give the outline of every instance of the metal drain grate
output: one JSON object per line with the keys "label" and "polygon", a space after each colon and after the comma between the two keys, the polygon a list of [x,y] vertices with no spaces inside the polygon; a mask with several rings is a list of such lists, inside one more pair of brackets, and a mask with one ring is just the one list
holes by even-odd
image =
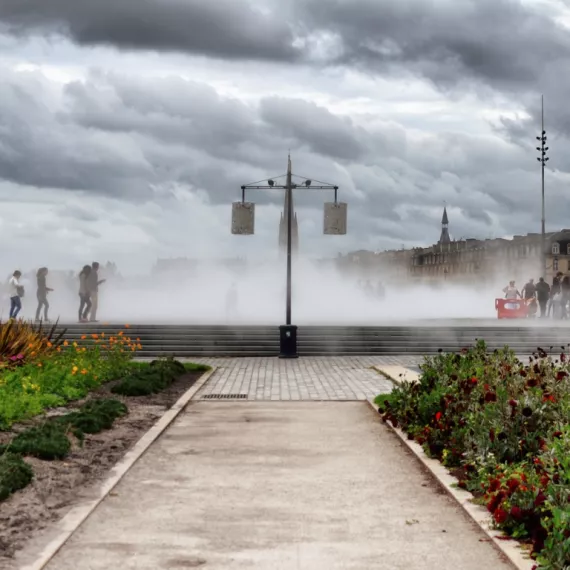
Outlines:
{"label": "metal drain grate", "polygon": [[247,399],[249,395],[245,394],[207,394],[203,396],[202,395],[201,399],[225,399],[223,400],[230,399]]}

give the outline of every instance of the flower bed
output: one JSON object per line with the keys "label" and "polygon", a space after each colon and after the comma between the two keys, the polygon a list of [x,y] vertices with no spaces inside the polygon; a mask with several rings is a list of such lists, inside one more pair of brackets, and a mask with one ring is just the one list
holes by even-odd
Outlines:
{"label": "flower bed", "polygon": [[488,353],[482,341],[475,348],[456,354],[442,354],[424,360],[419,383],[402,383],[389,395],[379,395],[376,400],[384,419],[401,428],[413,439],[422,445],[429,455],[438,459],[458,478],[458,485],[472,492],[478,502],[484,503],[492,514],[496,527],[527,544],[538,568],[546,570],[566,570],[570,564],[570,367],[565,352],[555,361],[541,350],[525,365],[508,349]]}
{"label": "flower bed", "polygon": [[8,429],[13,423],[33,417],[50,408],[56,407],[81,398],[104,383],[125,376],[132,367],[132,359],[140,345],[138,341],[130,338],[121,330],[117,336],[105,337],[104,333],[81,337],[81,342],[68,343],[59,335],[55,336],[55,328],[50,331],[44,331],[24,322],[0,323],[0,430]]}

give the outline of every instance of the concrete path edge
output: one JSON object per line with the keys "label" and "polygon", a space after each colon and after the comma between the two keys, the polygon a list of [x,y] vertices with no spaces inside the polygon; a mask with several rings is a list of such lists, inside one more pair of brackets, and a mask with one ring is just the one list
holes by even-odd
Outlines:
{"label": "concrete path edge", "polygon": [[212,369],[204,373],[178,400],[164,415],[159,418],[156,422],[137,442],[115,466],[101,485],[96,498],[78,505],[66,514],[56,525],[57,536],[48,543],[34,563],[22,566],[20,570],[42,570],[60,550],[73,534],[87,519],[123,478],[130,469],[142,456],[154,442],[170,425],[184,409],[196,394],[218,369],[212,366]]}
{"label": "concrete path edge", "polygon": [[[507,537],[502,533],[494,529],[492,525],[493,521],[492,517],[485,508],[472,502],[474,497],[470,492],[456,487],[457,481],[439,461],[428,457],[421,446],[417,442],[409,440],[406,434],[400,429],[393,426],[390,421],[384,422],[398,437],[403,443],[426,468],[432,475],[443,489],[452,497],[470,518],[476,523],[492,542],[509,560],[517,570],[532,570],[536,563],[522,549],[518,542]],[[379,408],[372,397],[366,400],[378,415]]]}

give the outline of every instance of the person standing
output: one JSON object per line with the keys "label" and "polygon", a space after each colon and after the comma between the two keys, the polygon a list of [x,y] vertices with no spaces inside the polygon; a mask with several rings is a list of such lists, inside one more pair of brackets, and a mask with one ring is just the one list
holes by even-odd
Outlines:
{"label": "person standing", "polygon": [[564,276],[561,282],[561,296],[562,294],[561,303],[561,319],[567,319],[568,316],[567,311],[567,306],[570,299],[570,279],[568,276]]}
{"label": "person standing", "polygon": [[508,286],[503,289],[503,293],[505,293],[505,299],[513,299],[522,298],[520,293],[516,287],[515,282],[516,281],[510,281]]}
{"label": "person standing", "polygon": [[549,316],[553,310],[555,303],[557,302],[561,292],[561,278],[564,274],[562,272],[558,272],[554,278],[550,292],[551,298],[550,296],[550,301],[548,307],[547,316]]}
{"label": "person standing", "polygon": [[92,270],[91,266],[85,265],[79,275],[79,295],[80,299],[79,314],[79,322],[83,323],[87,322],[87,317],[91,308],[90,291],[89,293],[88,279]]}
{"label": "person standing", "polygon": [[21,299],[24,295],[24,287],[20,284],[21,272],[17,269],[13,274],[9,281],[10,306],[9,319],[15,319],[19,313],[22,307]]}
{"label": "person standing", "polygon": [[44,322],[48,323],[50,322],[48,317],[49,305],[47,298],[48,291],[52,293],[53,289],[47,287],[46,280],[48,272],[48,268],[44,267],[38,270],[37,275],[37,294],[38,306],[36,312],[35,321],[40,323],[40,313],[43,306],[44,312]]}
{"label": "person standing", "polygon": [[540,317],[543,318],[546,316],[547,304],[550,297],[550,287],[548,283],[546,283],[543,277],[539,277],[539,281],[536,285],[536,294],[540,309]]}
{"label": "person standing", "polygon": [[98,262],[93,262],[91,266],[91,271],[87,278],[87,285],[89,292],[91,305],[89,322],[97,322],[98,298],[98,289],[101,284],[105,282],[105,280],[98,280],[98,271],[100,266]]}
{"label": "person standing", "polygon": [[536,287],[534,283],[534,279],[529,279],[529,280],[524,286],[522,292],[522,296],[525,300],[529,300],[534,298],[536,294]]}

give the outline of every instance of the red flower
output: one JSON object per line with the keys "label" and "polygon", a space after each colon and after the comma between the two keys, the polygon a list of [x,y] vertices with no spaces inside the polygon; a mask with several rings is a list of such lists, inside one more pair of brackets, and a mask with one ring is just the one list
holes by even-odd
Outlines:
{"label": "red flower", "polygon": [[441,420],[442,414],[439,410],[435,415],[436,422],[437,421]]}
{"label": "red flower", "polygon": [[560,358],[561,362],[565,362],[566,361],[566,357],[565,353],[561,353],[561,354]]}
{"label": "red flower", "polygon": [[507,482],[507,486],[510,494],[513,494],[517,489],[520,485],[520,481],[518,479],[512,478]]}
{"label": "red flower", "polygon": [[489,492],[493,492],[498,490],[500,488],[501,484],[500,480],[496,478],[492,479],[491,479],[489,483],[489,489],[488,487]]}
{"label": "red flower", "polygon": [[541,482],[542,487],[546,488],[550,480],[548,476],[547,475],[543,475],[540,479],[540,484]]}
{"label": "red flower", "polygon": [[553,433],[553,437],[556,438],[560,438],[562,436],[562,432],[561,431],[557,431]]}
{"label": "red flower", "polygon": [[495,402],[497,401],[497,397],[495,393],[493,392],[487,392],[485,395],[485,402],[489,403],[490,402]]}
{"label": "red flower", "polygon": [[520,375],[523,377],[526,377],[527,375],[527,373],[524,369],[520,371]]}
{"label": "red flower", "polygon": [[490,387],[491,388],[489,384],[485,383],[487,384],[484,384],[484,390],[486,391],[490,391]]}
{"label": "red flower", "polygon": [[516,408],[518,406],[518,402],[516,400],[512,399],[507,403],[513,408]]}
{"label": "red flower", "polygon": [[557,380],[559,381],[568,376],[567,372],[563,371],[558,371],[556,377]]}
{"label": "red flower", "polygon": [[495,510],[494,514],[494,518],[496,522],[496,523],[500,524],[505,522],[506,521],[508,517],[508,513],[503,509],[499,507]]}
{"label": "red flower", "polygon": [[544,395],[543,400],[543,402],[548,402],[555,403],[556,401],[555,397],[553,395],[549,394],[548,395]]}
{"label": "red flower", "polygon": [[470,381],[471,381],[472,384],[476,384],[478,383],[478,379],[476,377],[472,377]]}
{"label": "red flower", "polygon": [[514,505],[511,509],[510,514],[516,521],[520,521],[523,517],[523,513],[520,507]]}
{"label": "red flower", "polygon": [[543,505],[546,501],[546,496],[542,490],[540,490],[537,495],[534,502],[534,506],[538,508],[539,507]]}

